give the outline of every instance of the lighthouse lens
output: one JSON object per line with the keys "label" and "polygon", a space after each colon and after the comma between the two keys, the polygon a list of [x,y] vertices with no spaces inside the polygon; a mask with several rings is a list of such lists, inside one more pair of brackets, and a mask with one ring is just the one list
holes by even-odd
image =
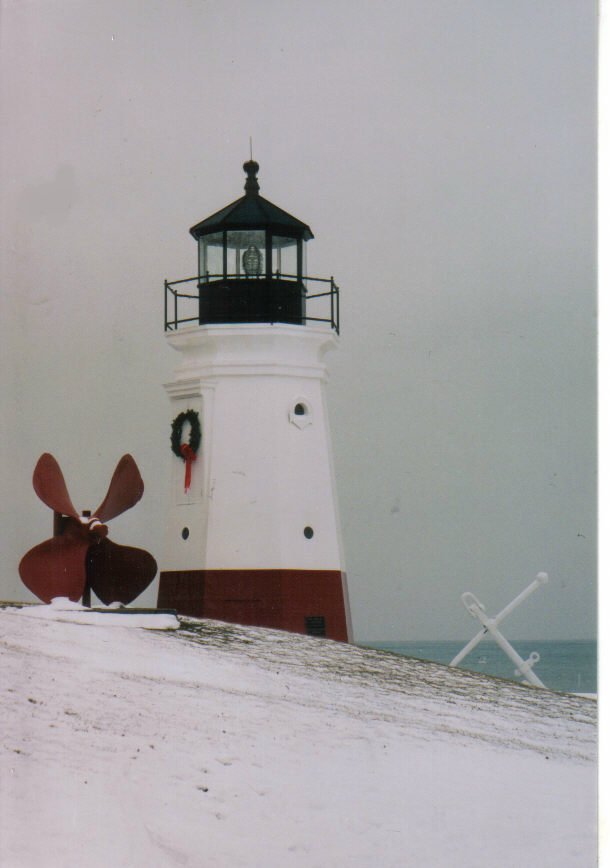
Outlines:
{"label": "lighthouse lens", "polygon": [[262,268],[262,256],[260,250],[253,245],[249,245],[242,257],[242,262],[245,274],[248,276],[257,276],[261,274]]}
{"label": "lighthouse lens", "polygon": [[254,277],[264,275],[266,271],[266,262],[265,253],[266,249],[265,230],[229,230],[226,235],[227,277],[237,277],[241,276]]}

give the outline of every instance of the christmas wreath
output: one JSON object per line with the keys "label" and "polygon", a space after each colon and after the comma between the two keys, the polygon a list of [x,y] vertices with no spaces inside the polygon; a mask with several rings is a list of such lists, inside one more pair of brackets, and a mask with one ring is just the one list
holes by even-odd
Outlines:
{"label": "christmas wreath", "polygon": [[[190,488],[191,478],[191,465],[196,459],[196,454],[199,448],[201,441],[201,428],[199,420],[199,414],[195,411],[190,409],[181,413],[173,420],[171,428],[171,447],[174,454],[185,461],[186,466],[185,471],[185,480],[184,484],[185,492]],[[188,443],[182,441],[182,433],[184,426],[187,421],[190,425],[190,433]]]}

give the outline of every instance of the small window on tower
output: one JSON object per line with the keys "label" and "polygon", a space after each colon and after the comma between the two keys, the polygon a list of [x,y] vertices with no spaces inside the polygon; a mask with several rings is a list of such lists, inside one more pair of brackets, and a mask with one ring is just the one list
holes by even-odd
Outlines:
{"label": "small window on tower", "polygon": [[299,397],[290,405],[288,414],[290,422],[301,430],[312,424],[313,419],[312,414],[311,407],[305,399]]}
{"label": "small window on tower", "polygon": [[305,631],[307,635],[313,636],[326,637],[325,617],[318,615],[316,616],[305,616]]}

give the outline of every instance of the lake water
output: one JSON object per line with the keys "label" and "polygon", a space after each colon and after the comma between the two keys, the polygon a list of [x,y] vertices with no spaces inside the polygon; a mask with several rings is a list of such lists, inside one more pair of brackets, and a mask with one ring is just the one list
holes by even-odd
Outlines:
{"label": "lake water", "polygon": [[[540,659],[532,669],[547,688],[561,692],[597,693],[597,645],[596,641],[522,640],[511,640],[511,644],[525,661],[533,651],[538,652]],[[397,654],[445,664],[449,663],[467,643],[463,641],[423,641],[367,643],[367,647],[390,651]],[[493,641],[481,641],[460,664],[459,668],[516,681],[523,681],[522,675],[515,675],[515,666]]]}

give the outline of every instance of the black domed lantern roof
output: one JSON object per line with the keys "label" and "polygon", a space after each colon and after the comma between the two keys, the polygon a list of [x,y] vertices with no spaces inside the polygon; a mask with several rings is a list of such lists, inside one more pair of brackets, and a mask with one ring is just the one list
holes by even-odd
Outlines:
{"label": "black domed lantern roof", "polygon": [[263,322],[285,322],[302,324],[305,316],[303,279],[304,269],[304,242],[314,237],[310,228],[304,223],[261,196],[257,179],[258,163],[252,160],[243,164],[246,174],[245,195],[191,228],[190,232],[199,244],[200,323]]}
{"label": "black domed lantern roof", "polygon": [[203,236],[214,232],[232,229],[244,229],[265,228],[280,236],[287,236],[308,241],[314,237],[308,225],[294,217],[268,200],[259,195],[259,183],[257,177],[259,165],[255,160],[245,162],[243,168],[247,175],[245,186],[246,195],[235,201],[189,229],[194,238],[198,239]]}

